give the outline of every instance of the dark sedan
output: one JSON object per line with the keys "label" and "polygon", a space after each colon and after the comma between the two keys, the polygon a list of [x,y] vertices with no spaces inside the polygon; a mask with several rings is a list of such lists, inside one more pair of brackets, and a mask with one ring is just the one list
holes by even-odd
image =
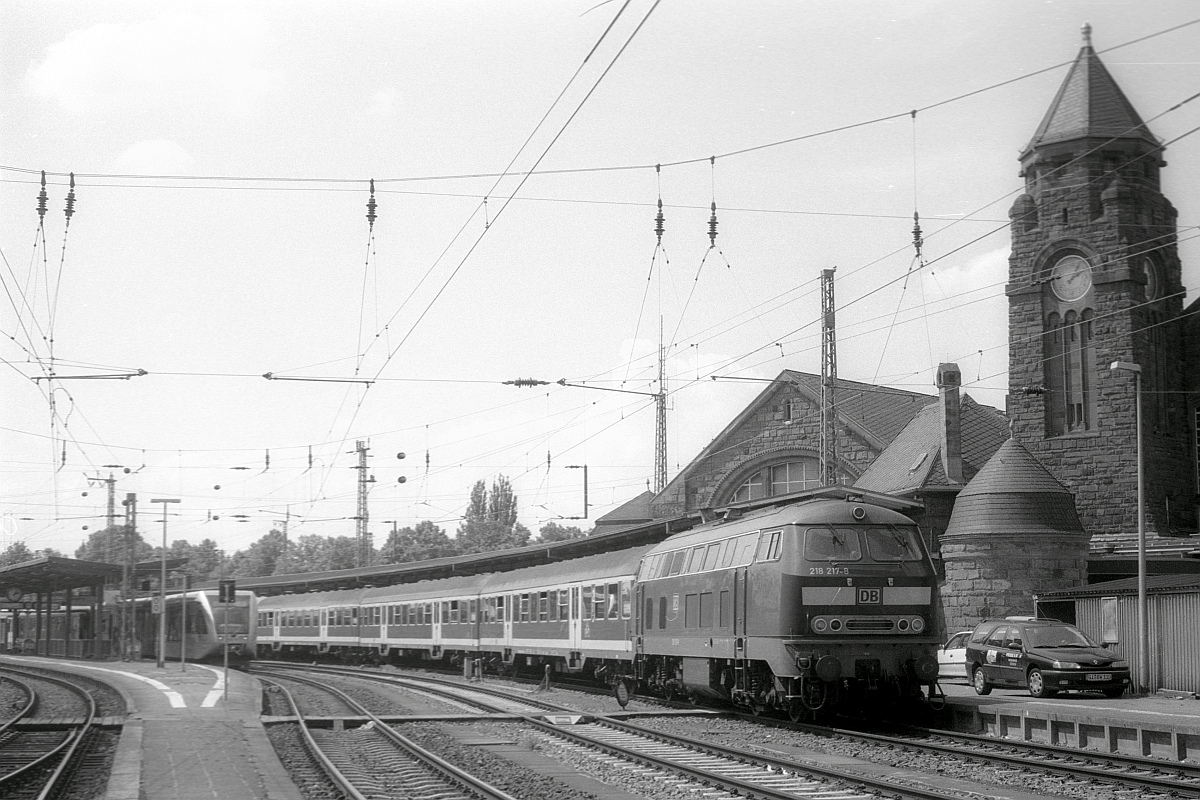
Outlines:
{"label": "dark sedan", "polygon": [[1050,697],[1061,691],[1098,691],[1110,697],[1120,696],[1130,685],[1129,665],[1125,659],[1099,645],[1073,625],[1053,620],[1010,619],[982,621],[974,630],[967,644],[966,659],[968,674],[977,694],[986,695],[995,687],[1027,688],[1032,697]]}

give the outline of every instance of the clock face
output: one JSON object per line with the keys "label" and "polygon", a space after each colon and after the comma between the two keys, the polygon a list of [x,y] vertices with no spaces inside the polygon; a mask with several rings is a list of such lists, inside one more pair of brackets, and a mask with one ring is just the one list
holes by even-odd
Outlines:
{"label": "clock face", "polygon": [[22,589],[15,587],[11,587],[6,590],[5,597],[10,602],[18,602],[22,600],[24,596],[24,592]]}
{"label": "clock face", "polygon": [[1144,289],[1146,300],[1151,301],[1158,298],[1160,289],[1157,268],[1153,260],[1148,257],[1142,258],[1142,269],[1146,281]]}
{"label": "clock face", "polygon": [[1091,267],[1088,261],[1079,255],[1070,254],[1060,258],[1054,265],[1051,272],[1050,285],[1055,295],[1061,300],[1069,302],[1077,300],[1084,296],[1091,287],[1092,283]]}

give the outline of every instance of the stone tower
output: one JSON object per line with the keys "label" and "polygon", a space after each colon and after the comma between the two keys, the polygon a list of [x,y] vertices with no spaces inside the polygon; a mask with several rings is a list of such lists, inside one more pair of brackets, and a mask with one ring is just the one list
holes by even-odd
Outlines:
{"label": "stone tower", "polygon": [[946,572],[941,592],[947,632],[969,629],[984,618],[1033,613],[1033,593],[1085,584],[1087,579],[1088,536],[1081,527],[1070,493],[1018,442],[1009,438],[958,495],[947,528],[941,538],[941,553]]}
{"label": "stone tower", "polygon": [[1010,331],[1010,391],[1008,411],[1013,433],[1074,495],[1080,519],[1096,545],[1109,540],[1126,540],[1137,531],[1136,394],[1134,374],[1110,367],[1115,362],[1140,365],[1147,528],[1153,537],[1195,527],[1197,485],[1187,417],[1182,314],[1184,293],[1176,241],[1176,211],[1161,191],[1162,148],[1092,49],[1089,26],[1083,26],[1083,47],[1019,161],[1026,188],[1010,209],[1012,245],[1008,287]]}

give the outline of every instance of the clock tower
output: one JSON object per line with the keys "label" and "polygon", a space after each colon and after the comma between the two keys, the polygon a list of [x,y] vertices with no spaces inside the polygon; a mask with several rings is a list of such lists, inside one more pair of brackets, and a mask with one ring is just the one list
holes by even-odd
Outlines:
{"label": "clock tower", "polygon": [[1012,246],[1007,292],[1010,312],[1009,414],[1014,436],[1073,493],[1082,524],[1095,545],[1126,542],[1137,530],[1137,378],[1127,369],[1112,369],[1114,361],[1140,366],[1146,529],[1155,537],[1195,530],[1197,482],[1192,425],[1187,409],[1181,270],[1176,241],[1176,210],[1160,190],[1164,148],[1139,116],[1091,47],[1090,26],[1084,25],[1082,49],[1020,159],[1024,190],[1010,209]]}

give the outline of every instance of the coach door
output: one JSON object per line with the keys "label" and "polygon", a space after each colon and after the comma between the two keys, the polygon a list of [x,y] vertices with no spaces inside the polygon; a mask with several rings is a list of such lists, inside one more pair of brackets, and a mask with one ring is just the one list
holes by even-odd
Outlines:
{"label": "coach door", "polygon": [[580,586],[572,586],[570,589],[570,607],[569,636],[570,642],[569,647],[576,650],[581,649],[582,637],[582,624],[580,610]]}

